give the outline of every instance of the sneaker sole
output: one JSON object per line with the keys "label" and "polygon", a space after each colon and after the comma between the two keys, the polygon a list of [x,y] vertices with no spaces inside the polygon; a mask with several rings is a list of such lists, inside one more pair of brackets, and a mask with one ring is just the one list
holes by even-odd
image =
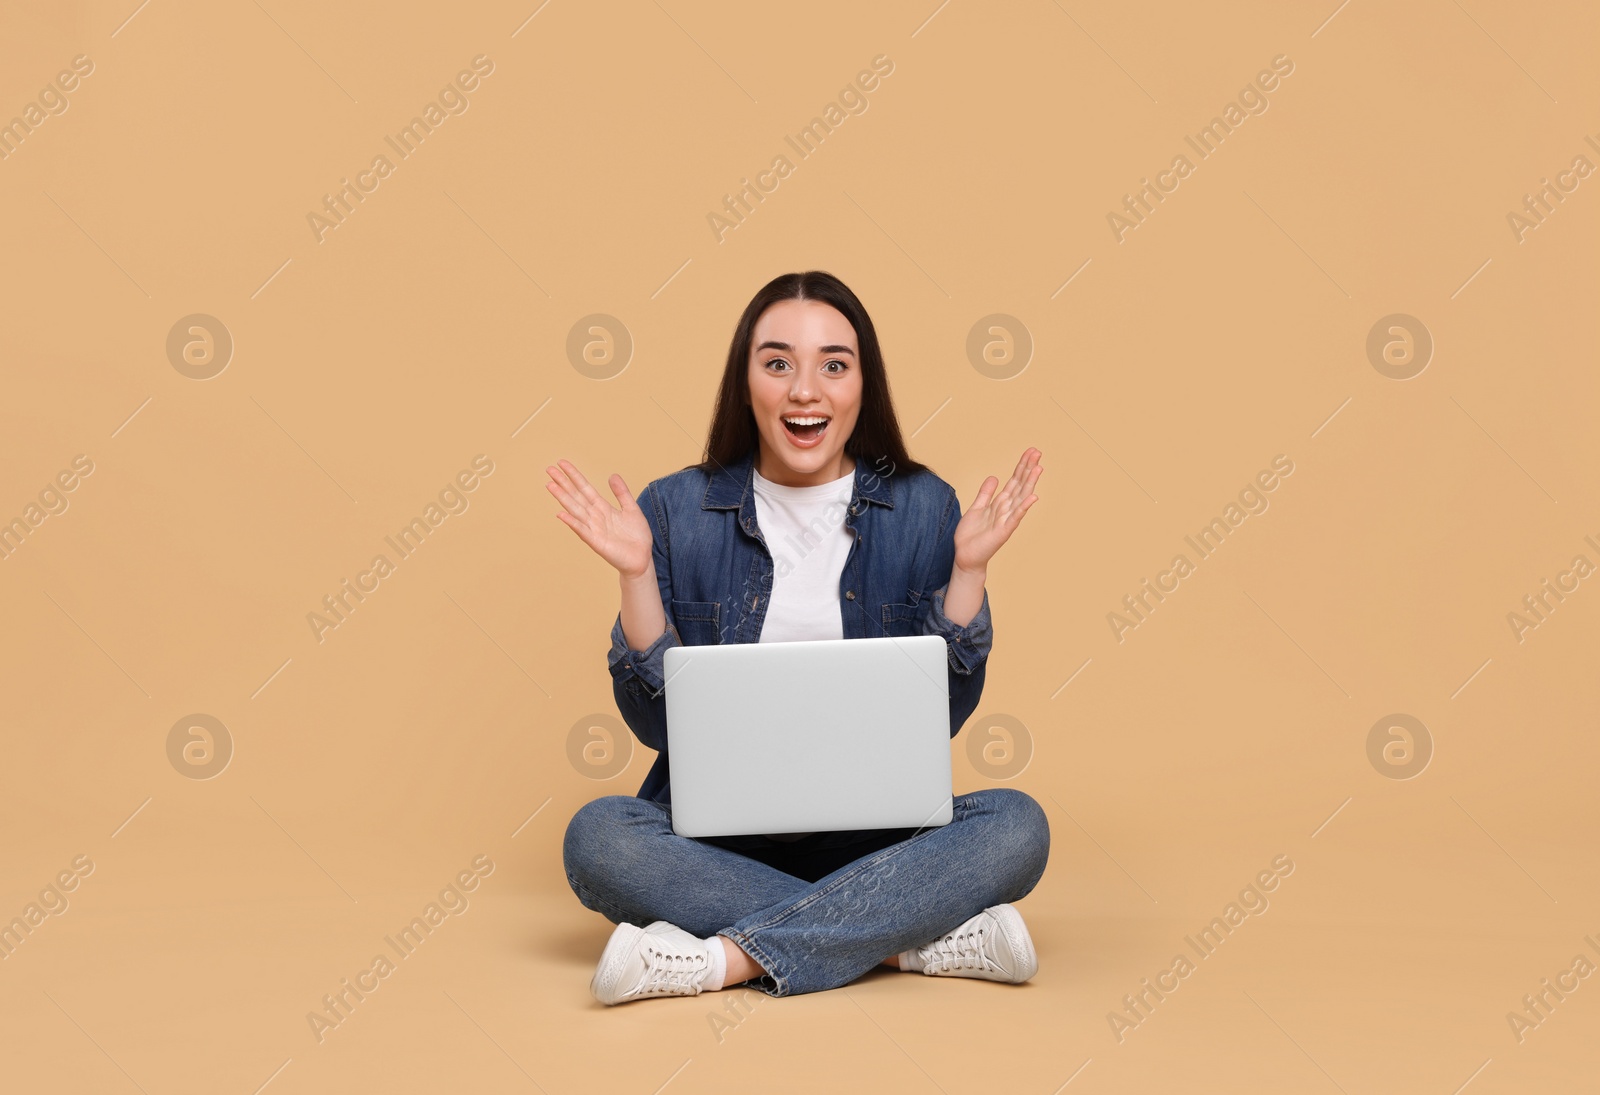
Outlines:
{"label": "sneaker sole", "polygon": [[1001,904],[985,910],[994,916],[1012,952],[1017,968],[1012,983],[1021,983],[1027,981],[1037,972],[1038,966],[1037,956],[1029,933],[1019,912],[1011,904]]}

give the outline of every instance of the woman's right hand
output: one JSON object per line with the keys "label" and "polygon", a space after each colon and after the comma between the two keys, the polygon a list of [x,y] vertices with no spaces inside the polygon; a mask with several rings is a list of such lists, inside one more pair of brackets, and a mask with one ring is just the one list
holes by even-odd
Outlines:
{"label": "woman's right hand", "polygon": [[620,475],[612,474],[607,481],[621,508],[614,506],[597,492],[569,460],[558,460],[559,467],[546,467],[551,479],[546,486],[566,510],[554,515],[569,527],[592,549],[625,578],[637,578],[647,573],[653,563],[653,539],[649,524]]}

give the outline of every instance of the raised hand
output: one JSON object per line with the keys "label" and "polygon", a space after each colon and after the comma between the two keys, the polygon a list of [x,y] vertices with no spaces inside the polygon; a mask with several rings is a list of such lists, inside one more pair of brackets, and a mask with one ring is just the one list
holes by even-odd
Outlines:
{"label": "raised hand", "polygon": [[1024,452],[1010,480],[997,492],[998,480],[993,475],[985,479],[973,504],[963,514],[954,533],[956,570],[977,574],[985,572],[989,561],[1020,524],[1023,515],[1038,498],[1032,491],[1042,471],[1040,450],[1031,447]]}
{"label": "raised hand", "polygon": [[620,475],[612,474],[607,481],[620,506],[614,506],[597,492],[570,461],[560,459],[557,466],[546,467],[551,480],[545,485],[566,510],[554,515],[570,528],[592,549],[625,578],[635,578],[647,573],[653,562],[653,539],[649,524]]}

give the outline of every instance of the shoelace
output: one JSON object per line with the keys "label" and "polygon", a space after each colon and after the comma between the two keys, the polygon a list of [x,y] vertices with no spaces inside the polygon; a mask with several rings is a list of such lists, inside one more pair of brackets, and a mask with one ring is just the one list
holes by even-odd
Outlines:
{"label": "shoelace", "polygon": [[925,969],[942,972],[963,968],[971,968],[1001,973],[1006,972],[989,958],[984,943],[986,928],[980,925],[974,929],[950,934],[934,941],[921,949]]}
{"label": "shoelace", "polygon": [[697,995],[699,975],[709,968],[709,958],[705,955],[688,955],[659,949],[653,945],[646,944],[643,955],[649,966],[629,995],[646,995],[654,993],[663,993],[679,995]]}

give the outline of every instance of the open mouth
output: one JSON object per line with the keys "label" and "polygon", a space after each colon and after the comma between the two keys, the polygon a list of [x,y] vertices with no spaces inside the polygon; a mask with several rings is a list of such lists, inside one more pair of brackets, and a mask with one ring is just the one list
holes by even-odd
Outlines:
{"label": "open mouth", "polygon": [[782,419],[786,430],[792,438],[803,443],[813,443],[820,439],[825,432],[831,420],[825,416],[787,416]]}

